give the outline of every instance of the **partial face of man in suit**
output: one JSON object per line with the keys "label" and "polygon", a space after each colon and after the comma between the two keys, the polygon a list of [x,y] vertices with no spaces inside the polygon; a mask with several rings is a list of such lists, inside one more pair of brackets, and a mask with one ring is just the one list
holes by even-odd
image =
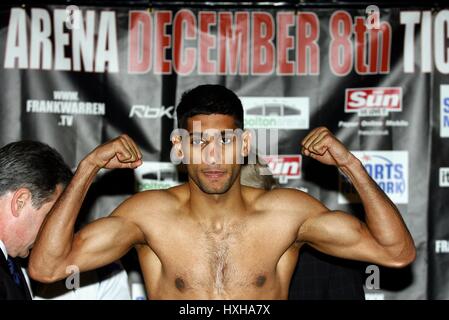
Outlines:
{"label": "partial face of man in suit", "polygon": [[33,245],[41,225],[64,188],[73,176],[70,168],[66,165],[61,156],[57,151],[42,143],[31,141],[21,141],[6,145],[0,149],[0,239],[5,246],[8,254],[12,257],[26,257]]}
{"label": "partial face of man in suit", "polygon": [[7,248],[8,254],[12,257],[20,257],[24,258],[28,256],[29,252],[33,245],[41,225],[52,207],[63,190],[63,184],[58,184],[54,191],[50,196],[45,203],[38,207],[34,206],[32,200],[32,195],[29,189],[25,188],[21,188],[15,191],[11,191],[0,197],[0,220],[2,240]]}

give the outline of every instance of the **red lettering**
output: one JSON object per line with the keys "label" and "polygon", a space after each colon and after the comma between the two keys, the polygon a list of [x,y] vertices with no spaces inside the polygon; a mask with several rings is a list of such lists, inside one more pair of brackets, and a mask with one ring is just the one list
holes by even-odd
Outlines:
{"label": "red lettering", "polygon": [[[356,48],[355,59],[356,60],[355,67],[356,72],[360,74],[368,74],[368,65],[365,63],[366,59],[366,47],[368,42],[366,37],[371,35],[366,34],[367,29],[365,25],[365,19],[362,17],[355,17],[355,29],[354,27],[355,34],[355,44]],[[373,63],[371,59],[370,64]],[[370,38],[371,41],[371,36]],[[377,40],[376,43],[377,45]]]}
{"label": "red lettering", "polygon": [[155,14],[156,31],[155,38],[155,63],[154,70],[156,74],[171,74],[171,61],[166,59],[166,49],[170,48],[171,44],[171,36],[166,33],[166,25],[170,25],[172,18],[172,11],[156,11]]}
{"label": "red lettering", "polygon": [[351,39],[352,30],[352,18],[346,11],[337,11],[331,16],[330,23],[330,33],[332,39],[330,45],[330,52],[329,56],[330,60],[330,67],[333,73],[340,76],[348,74],[352,68],[353,62],[353,51]]}
{"label": "red lettering", "polygon": [[245,12],[237,12],[235,15],[235,27],[233,27],[232,20],[232,12],[219,12],[219,73],[235,75],[238,69],[239,74],[248,74],[249,70],[249,57],[248,46],[249,24],[249,13]]}
{"label": "red lettering", "polygon": [[274,38],[273,30],[274,22],[271,14],[263,12],[253,12],[252,53],[252,73],[257,75],[273,73],[274,67],[274,51],[273,36]]}
{"label": "red lettering", "polygon": [[290,75],[294,75],[294,64],[288,59],[289,51],[294,48],[294,42],[293,37],[289,35],[289,30],[292,25],[294,25],[294,16],[293,12],[280,12],[277,16],[277,54],[278,64],[277,71],[279,74]]}
{"label": "red lettering", "polygon": [[131,11],[129,18],[129,60],[128,73],[143,73],[148,72],[151,68],[152,37],[152,22],[151,17],[147,11]]}
{"label": "red lettering", "polygon": [[175,72],[181,75],[186,75],[191,73],[195,69],[196,55],[196,48],[186,48],[185,44],[185,40],[192,40],[196,39],[196,24],[195,17],[191,11],[183,9],[177,12],[174,19],[174,32],[173,55],[173,65]]}
{"label": "red lettering", "polygon": [[307,12],[299,12],[297,19],[297,73],[302,75],[309,74],[315,75],[319,74],[319,47],[317,43],[319,33],[319,20],[316,14]]}
{"label": "red lettering", "polygon": [[210,50],[216,47],[216,36],[211,35],[210,26],[216,24],[216,12],[199,12],[199,27],[200,31],[199,42],[199,54],[200,52],[199,61],[199,74],[214,74],[216,71],[216,62],[211,60],[209,56]]}
{"label": "red lettering", "polygon": [[389,23],[387,22],[382,22],[380,25],[380,32],[382,41],[381,52],[381,61],[380,72],[383,73],[389,73],[390,69],[390,55],[391,49],[390,51],[391,45],[391,27]]}

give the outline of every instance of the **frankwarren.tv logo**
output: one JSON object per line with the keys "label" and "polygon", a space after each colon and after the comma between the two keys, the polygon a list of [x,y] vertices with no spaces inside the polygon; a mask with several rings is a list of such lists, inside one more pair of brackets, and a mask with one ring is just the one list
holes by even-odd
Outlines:
{"label": "frankwarren.tv logo", "polygon": [[345,90],[345,113],[358,113],[359,116],[387,116],[389,112],[402,112],[402,88],[398,87],[373,87],[371,88],[351,88]]}
{"label": "frankwarren.tv logo", "polygon": [[[397,204],[407,204],[409,188],[408,179],[408,151],[352,151],[353,154],[361,161],[368,173],[383,191],[387,194],[391,201]],[[357,192],[348,179],[340,174],[338,204],[357,203],[361,202]]]}

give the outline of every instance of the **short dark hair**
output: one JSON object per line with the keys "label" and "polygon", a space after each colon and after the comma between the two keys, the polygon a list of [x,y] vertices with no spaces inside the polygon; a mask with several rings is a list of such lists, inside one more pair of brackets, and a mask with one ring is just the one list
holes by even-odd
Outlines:
{"label": "short dark hair", "polygon": [[243,117],[244,113],[242,103],[236,94],[232,91],[221,85],[208,84],[198,86],[188,91],[183,94],[176,110],[179,128],[186,128],[187,124],[187,119],[192,116],[206,114],[204,115],[219,114],[234,116],[236,126],[241,129],[243,129]]}
{"label": "short dark hair", "polygon": [[42,204],[48,201],[50,197],[54,192],[58,184],[62,184],[65,188],[74,174],[57,151],[46,144],[35,141],[20,141],[8,144],[0,149],[0,197],[9,191],[14,191],[20,188],[24,187],[30,190],[32,197],[32,203],[35,208],[40,208]]}

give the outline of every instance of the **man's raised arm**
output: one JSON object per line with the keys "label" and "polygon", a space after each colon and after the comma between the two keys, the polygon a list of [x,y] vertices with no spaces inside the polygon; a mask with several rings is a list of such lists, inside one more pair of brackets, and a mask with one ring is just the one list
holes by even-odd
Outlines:
{"label": "man's raised arm", "polygon": [[126,201],[109,217],[100,219],[89,224],[76,234],[74,234],[74,226],[83,201],[94,178],[100,169],[135,168],[141,164],[141,153],[132,139],[125,135],[121,136],[98,147],[85,157],[80,163],[73,178],[51,210],[41,228],[30,256],[29,271],[31,277],[42,282],[52,282],[67,277],[67,266],[75,266],[81,271],[91,270],[107,264],[119,258],[127,252],[134,244],[144,242],[144,237],[139,227],[127,215],[133,206]]}
{"label": "man's raised arm", "polygon": [[415,259],[416,251],[413,240],[397,208],[388,197],[377,185],[368,174],[359,160],[338,140],[332,134],[327,128],[320,127],[308,134],[302,143],[302,153],[325,164],[337,166],[350,180],[359,194],[365,210],[365,222],[343,212],[330,212],[317,201],[310,201],[310,212],[314,212],[302,224],[298,233],[298,241],[307,242],[319,250],[329,254],[345,258],[370,262],[392,267],[402,267],[411,263]]}

